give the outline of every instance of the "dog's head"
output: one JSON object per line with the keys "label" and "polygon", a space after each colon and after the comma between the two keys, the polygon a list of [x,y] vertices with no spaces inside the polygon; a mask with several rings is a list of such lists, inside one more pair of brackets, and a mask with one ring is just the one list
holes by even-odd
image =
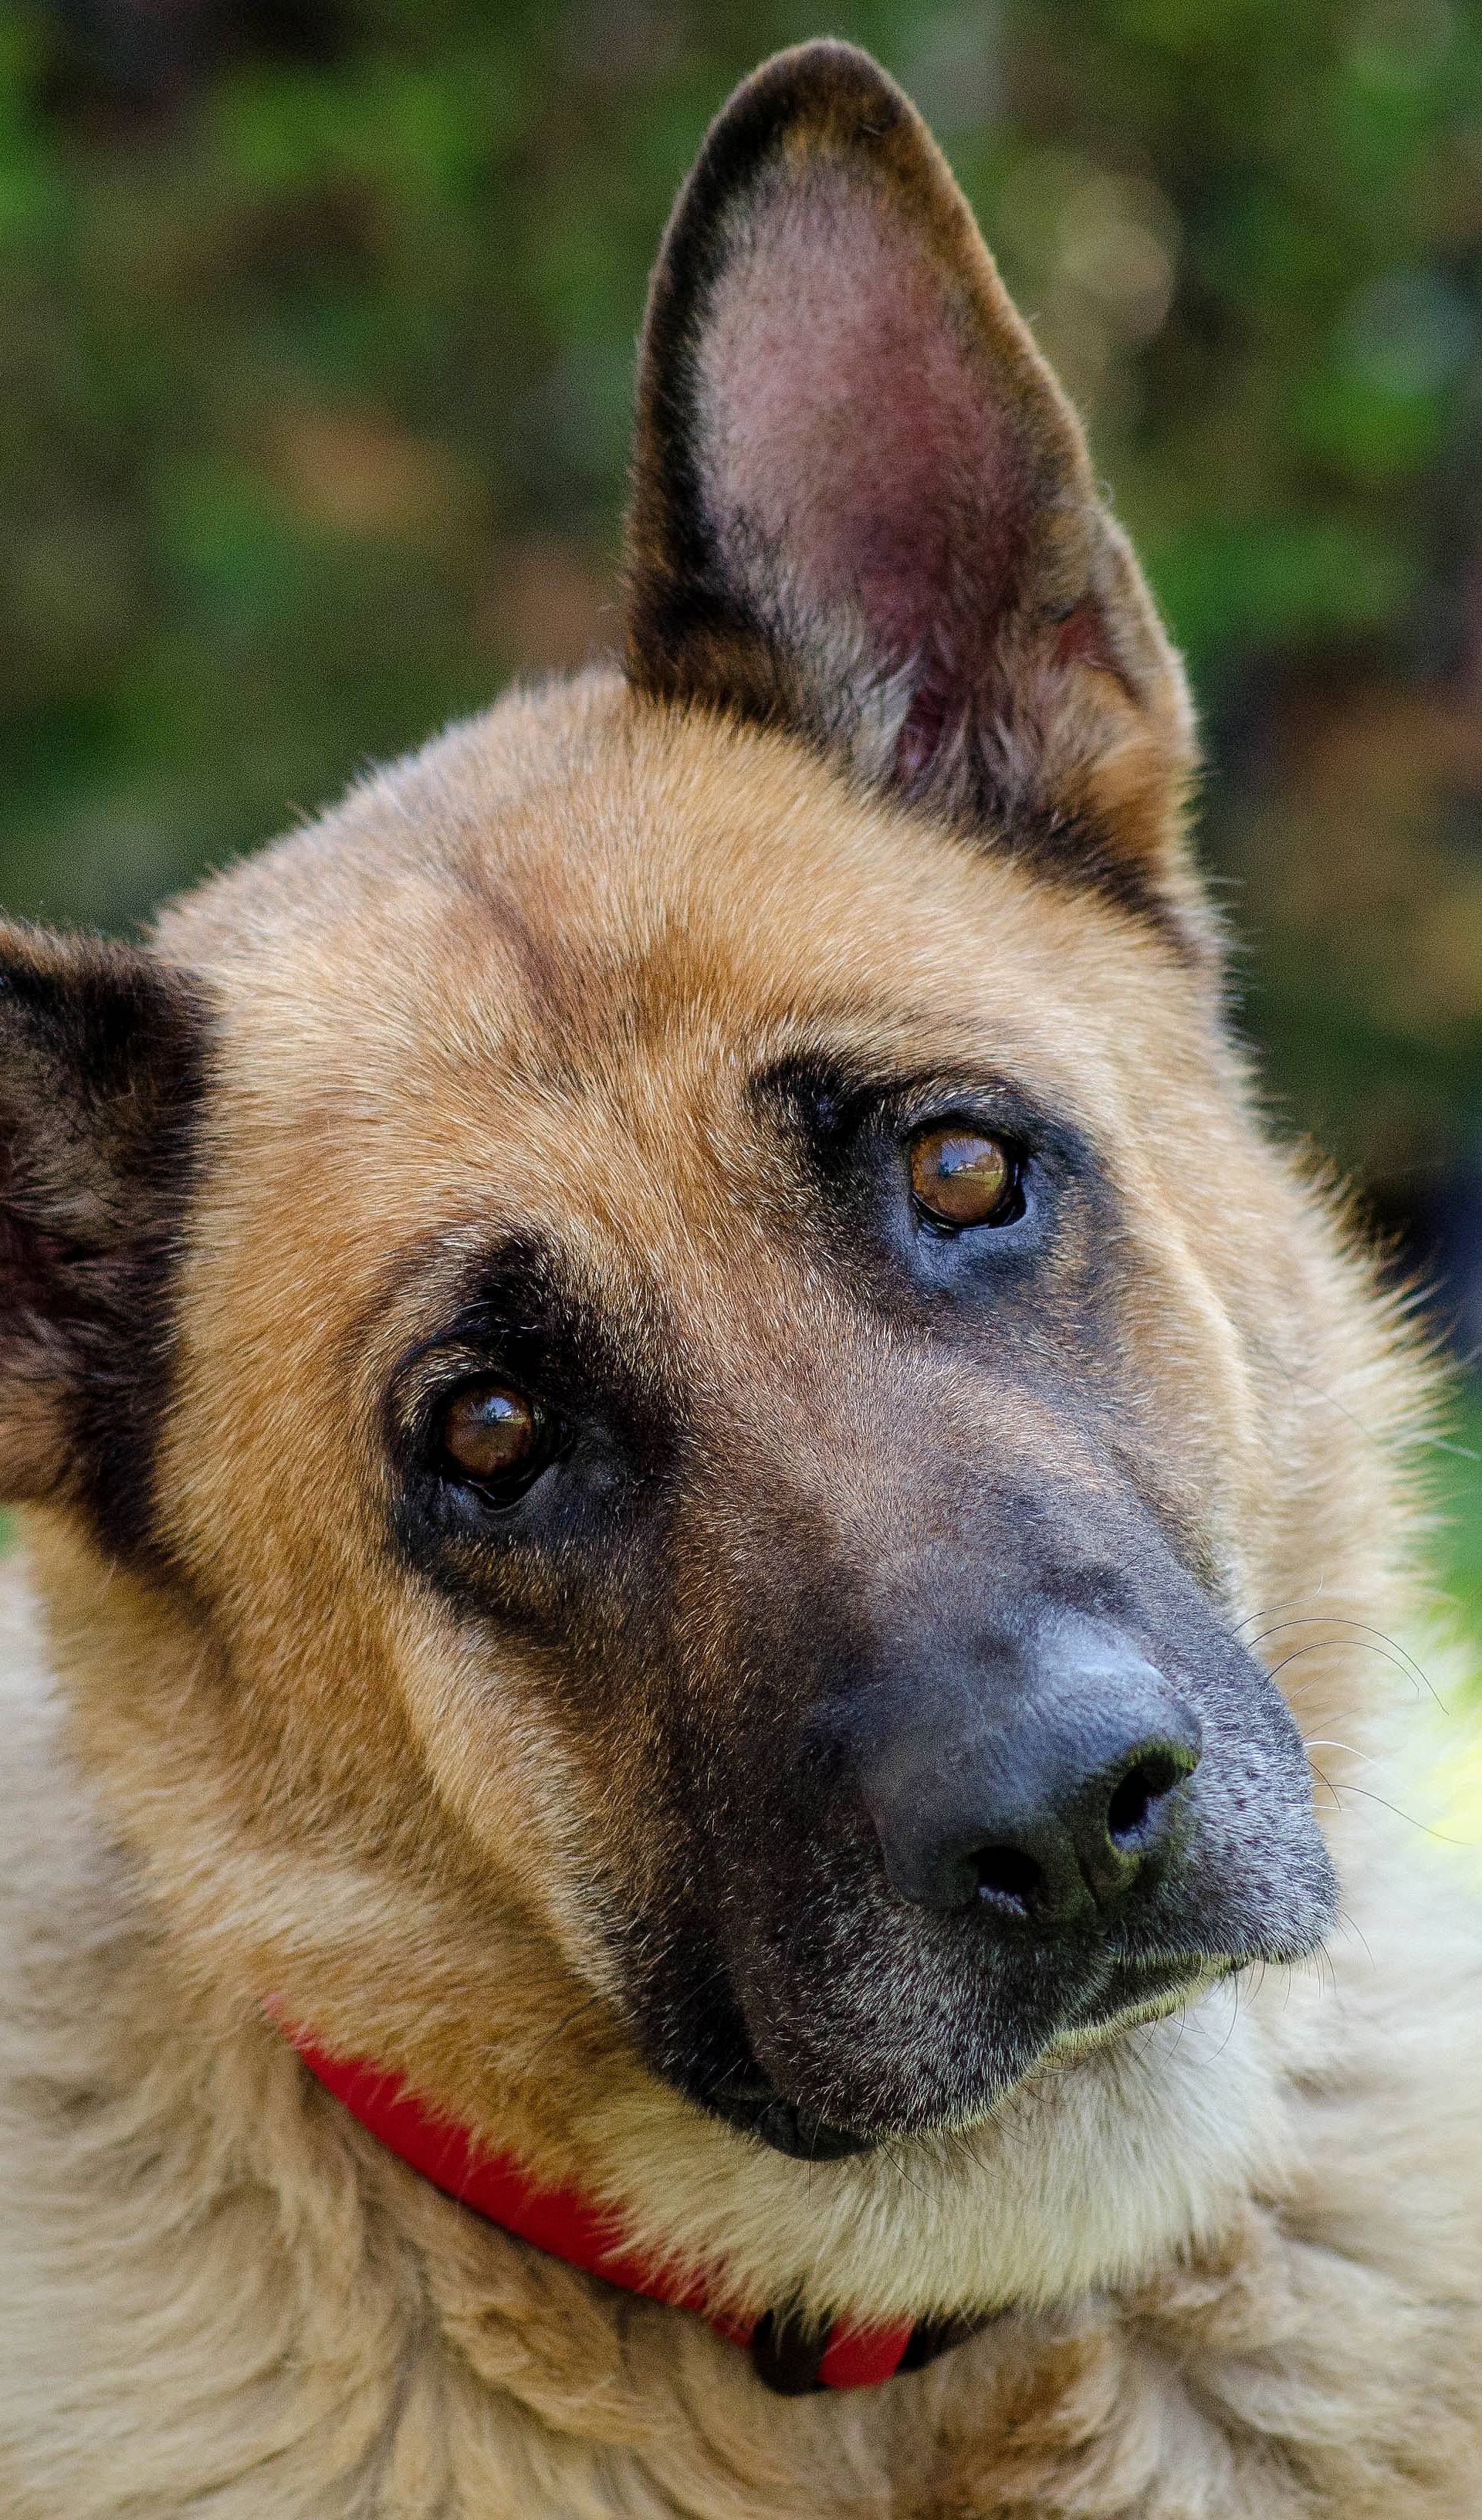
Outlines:
{"label": "dog's head", "polygon": [[1177,827],[1191,748],[1184,685],[1078,434],[918,116],[861,55],[818,44],[759,72],[713,129],[664,242],[643,349],[623,674],[507,702],[170,914],[148,953],[10,931],[0,967],[0,1414],[9,1493],[37,1501],[87,1740],[160,1882],[266,1991],[413,2059],[426,2015],[466,2086],[486,2066],[551,2076],[561,2047],[498,2051],[513,1981],[589,1995],[639,2072],[783,2150],[816,2157],[984,2117],[1032,2067],[1176,2005],[1220,1972],[1311,1950],[1333,1909],[1299,1730],[1239,1622],[1364,1538],[1315,1496],[1326,1474],[1293,1392],[1351,1292],[1322,1225],[1251,1126],[1222,1024],[1213,942]]}

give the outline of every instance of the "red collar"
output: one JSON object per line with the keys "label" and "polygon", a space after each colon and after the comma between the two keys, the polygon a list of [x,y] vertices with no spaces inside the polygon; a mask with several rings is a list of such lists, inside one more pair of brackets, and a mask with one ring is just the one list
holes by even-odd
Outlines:
{"label": "red collar", "polygon": [[480,2148],[466,2131],[438,2116],[395,2075],[368,2061],[332,2058],[307,2036],[279,2023],[315,2078],[383,2145],[445,2193],[519,2238],[615,2286],[701,2316],[724,2336],[749,2349],[761,2378],[786,2394],[872,2386],[922,2362],[968,2330],[900,2324],[868,2330],[837,2321],[825,2331],[810,2331],[775,2317],[741,2318],[710,2308],[703,2283],[685,2284],[624,2242],[609,2218],[571,2188],[539,2184],[508,2154]]}

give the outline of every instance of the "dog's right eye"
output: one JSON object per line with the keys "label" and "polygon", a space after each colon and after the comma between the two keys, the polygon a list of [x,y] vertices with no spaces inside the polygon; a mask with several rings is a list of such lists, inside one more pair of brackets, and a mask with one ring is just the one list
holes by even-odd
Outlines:
{"label": "dog's right eye", "polygon": [[478,1486],[506,1492],[527,1481],[540,1464],[545,1450],[540,1413],[527,1397],[510,1385],[489,1378],[464,1387],[447,1405],[440,1425],[442,1451],[450,1473]]}
{"label": "dog's right eye", "polygon": [[1011,1223],[1023,1212],[1019,1166],[1008,1142],[964,1123],[953,1122],[920,1130],[909,1143],[909,1165],[912,1188],[920,1212],[934,1224],[959,1232],[972,1227]]}

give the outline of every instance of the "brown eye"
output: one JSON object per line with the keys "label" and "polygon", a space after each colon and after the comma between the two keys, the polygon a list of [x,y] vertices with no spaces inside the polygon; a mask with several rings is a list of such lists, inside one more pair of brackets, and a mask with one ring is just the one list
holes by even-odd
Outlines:
{"label": "brown eye", "polygon": [[469,1386],[453,1399],[443,1417],[441,1432],[444,1452],[470,1480],[499,1482],[528,1467],[536,1458],[540,1428],[535,1407],[520,1392],[491,1379]]}
{"label": "brown eye", "polygon": [[957,1229],[1011,1221],[1017,1210],[1017,1171],[1012,1154],[1001,1140],[959,1123],[921,1130],[910,1143],[911,1185],[919,1204],[934,1219]]}

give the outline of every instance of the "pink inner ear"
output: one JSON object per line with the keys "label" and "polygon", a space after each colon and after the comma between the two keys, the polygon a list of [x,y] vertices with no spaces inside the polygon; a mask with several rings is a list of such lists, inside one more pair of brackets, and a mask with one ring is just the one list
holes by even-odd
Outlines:
{"label": "pink inner ear", "polygon": [[747,576],[757,538],[806,598],[861,605],[876,652],[887,668],[933,655],[935,735],[987,667],[993,633],[1017,589],[1030,511],[1029,460],[1022,438],[987,381],[987,345],[965,289],[960,296],[910,223],[906,207],[857,170],[823,166],[778,181],[770,199],[753,200],[715,289],[700,352],[701,432],[708,505],[732,565]]}

